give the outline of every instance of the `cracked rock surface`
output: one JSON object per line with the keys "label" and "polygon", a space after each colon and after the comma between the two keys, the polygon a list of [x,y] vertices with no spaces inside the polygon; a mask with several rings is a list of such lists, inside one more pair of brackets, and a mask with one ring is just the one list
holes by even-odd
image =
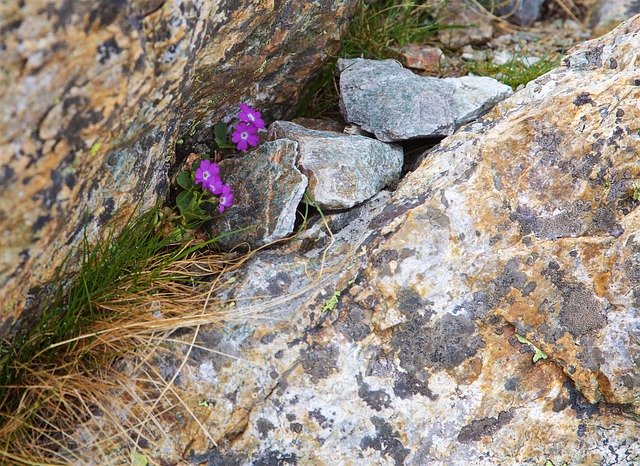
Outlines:
{"label": "cracked rock surface", "polygon": [[297,166],[310,179],[307,191],[321,209],[333,210],[350,208],[372,197],[382,189],[398,180],[402,169],[404,157],[401,146],[381,142],[371,138],[358,135],[351,135],[329,131],[312,130],[291,122],[276,121],[269,128],[270,137],[276,139],[284,137],[298,142],[298,155]]}
{"label": "cracked rock surface", "polygon": [[[257,0],[163,0],[86,2],[54,0],[50,1],[12,1],[0,3],[0,213],[0,337],[24,312],[26,303],[39,302],[38,287],[46,284],[70,251],[81,250],[84,233],[93,242],[105,228],[121,226],[137,209],[146,210],[168,193],[168,170],[177,138],[203,121],[216,121],[236,111],[239,102],[248,101],[271,117],[283,117],[313,74],[338,47],[357,2],[353,0],[286,0],[277,2]],[[23,317],[29,319],[28,305]]]}
{"label": "cracked rock surface", "polygon": [[[640,53],[640,18],[632,19],[605,37],[576,47],[561,67],[536,80],[476,122],[463,128],[434,149],[392,194],[384,191],[358,208],[326,218],[332,235],[320,220],[282,249],[263,250],[230,277],[221,298],[253,312],[251,319],[219,330],[202,329],[175,388],[187,399],[214,400],[195,413],[217,446],[212,444],[186,412],[162,417],[162,428],[170,435],[149,439],[156,459],[170,462],[185,458],[197,464],[532,464],[637,464],[640,460],[640,301],[640,210],[632,188],[640,179],[637,64]],[[177,368],[187,351],[180,345],[163,363]],[[535,348],[548,356],[534,363]]]}
{"label": "cracked rock surface", "polygon": [[450,135],[460,126],[473,120],[502,100],[512,94],[511,88],[492,78],[472,76],[443,79],[419,76],[404,68],[394,60],[371,60],[359,59],[340,59],[337,66],[340,71],[340,107],[346,121],[358,125],[364,130],[374,134],[381,141],[389,142]]}

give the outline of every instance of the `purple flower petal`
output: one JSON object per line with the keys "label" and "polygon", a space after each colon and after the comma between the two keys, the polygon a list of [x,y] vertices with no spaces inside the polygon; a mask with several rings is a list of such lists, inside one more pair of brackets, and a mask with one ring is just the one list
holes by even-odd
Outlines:
{"label": "purple flower petal", "polygon": [[218,195],[222,193],[223,185],[222,181],[219,177],[215,177],[212,182],[207,187],[208,190],[214,195]]}
{"label": "purple flower petal", "polygon": [[258,145],[259,141],[259,139],[258,135],[254,134],[250,134],[247,139],[248,144],[254,147]]}
{"label": "purple flower petal", "polygon": [[248,147],[248,144],[246,140],[241,139],[237,144],[236,143],[238,149],[242,151],[246,151]]}

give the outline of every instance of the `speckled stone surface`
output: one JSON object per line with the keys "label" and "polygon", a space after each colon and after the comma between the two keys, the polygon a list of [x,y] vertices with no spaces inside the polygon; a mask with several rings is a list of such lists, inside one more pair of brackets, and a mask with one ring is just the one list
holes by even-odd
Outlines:
{"label": "speckled stone surface", "polygon": [[228,249],[243,244],[252,248],[266,244],[282,238],[293,232],[296,218],[296,210],[303,197],[309,181],[295,166],[298,155],[298,143],[287,138],[262,143],[258,148],[241,157],[223,160],[219,165],[224,182],[233,187],[234,205],[222,214],[213,209],[214,219],[205,226],[213,237],[221,237],[217,245]]}
{"label": "speckled stone surface", "polygon": [[265,0],[160,0],[91,2],[34,0],[2,2],[0,6],[0,256],[0,335],[18,317],[32,294],[51,277],[57,265],[79,244],[85,229],[90,240],[107,225],[119,225],[135,208],[146,209],[167,192],[167,171],[172,162],[175,138],[196,124],[214,122],[236,110],[237,103],[248,100],[271,118],[281,116],[328,55],[335,52],[356,0]]}
{"label": "speckled stone surface", "polygon": [[328,210],[347,209],[363,202],[398,180],[402,169],[404,158],[403,149],[398,145],[384,143],[372,138],[329,131],[323,131],[308,129],[292,122],[276,121],[269,128],[269,137],[273,139],[287,138],[298,142],[298,154],[297,165],[309,180],[307,191],[320,208]]}
{"label": "speckled stone surface", "polygon": [[340,105],[343,116],[347,122],[356,124],[366,131],[375,134],[376,138],[386,142],[433,137],[442,137],[452,134],[459,126],[473,120],[499,102],[512,94],[511,88],[492,78],[471,76],[444,79],[420,76],[404,68],[396,60],[371,60],[359,59],[340,59],[337,65],[340,71]]}
{"label": "speckled stone surface", "polygon": [[[601,39],[576,47],[562,66],[533,82],[484,117],[450,137],[424,159],[391,196],[384,192],[360,208],[328,218],[331,236],[319,221],[285,248],[262,252],[228,278],[223,298],[254,312],[250,321],[231,323],[221,330],[202,329],[175,388],[188,400],[213,400],[195,414],[216,443],[215,447],[180,408],[161,419],[166,434],[149,439],[155,460],[216,464],[475,464],[578,464],[631,465],[640,463],[640,304],[639,210],[632,189],[640,177],[637,63],[640,52],[640,16]],[[175,355],[161,363],[175,371],[186,353],[185,345],[175,345]],[[534,363],[534,345],[548,357]],[[228,354],[213,356],[202,347]]]}

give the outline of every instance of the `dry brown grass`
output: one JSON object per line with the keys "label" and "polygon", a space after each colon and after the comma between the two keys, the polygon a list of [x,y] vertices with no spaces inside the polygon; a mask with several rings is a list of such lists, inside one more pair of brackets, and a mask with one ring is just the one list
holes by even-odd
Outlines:
{"label": "dry brown grass", "polygon": [[[185,398],[173,385],[182,368],[177,369],[170,380],[164,380],[152,363],[173,347],[182,346],[186,352],[182,364],[187,360],[202,326],[247,319],[262,312],[265,306],[250,306],[241,309],[212,299],[222,287],[223,278],[250,258],[252,254],[216,253],[193,240],[183,241],[183,232],[174,230],[167,236],[152,213],[128,227],[122,236],[105,236],[103,245],[95,248],[98,252],[85,253],[82,267],[69,286],[68,278],[61,281],[64,285],[58,299],[48,303],[40,322],[22,338],[0,348],[0,393],[0,464],[137,464],[149,440],[160,440],[166,434],[157,420],[177,408],[202,424]],[[189,338],[173,336],[176,329],[190,329]],[[209,435],[203,426],[202,435]]]}
{"label": "dry brown grass", "polygon": [[[176,441],[166,429],[168,419],[188,416],[199,429],[195,434],[215,446],[217,442],[205,425],[209,411],[197,409],[196,394],[183,391],[176,383],[193,349],[223,354],[196,343],[200,329],[227,323],[269,318],[269,313],[280,308],[285,302],[312,291],[335,270],[325,269],[323,254],[318,272],[310,276],[309,285],[287,295],[241,303],[222,301],[216,297],[226,284],[228,274],[240,267],[262,248],[244,254],[216,253],[206,248],[194,247],[194,241],[183,241],[179,235],[166,241],[165,234],[150,232],[146,222],[151,220],[158,231],[165,228],[148,216],[119,237],[106,238],[118,247],[105,246],[89,260],[80,275],[94,274],[102,276],[104,266],[114,283],[86,292],[89,297],[75,313],[98,316],[77,327],[70,338],[58,338],[12,363],[18,384],[0,386],[4,393],[0,398],[0,464],[32,465],[95,464],[156,464],[146,447]],[[158,360],[182,361],[170,376],[159,373]],[[123,255],[134,254],[132,248],[144,250],[135,261],[120,260]],[[115,274],[109,269],[113,261],[124,270]],[[323,215],[322,219],[331,239],[327,250],[334,240]],[[75,301],[67,298],[61,302],[69,308]],[[265,246],[270,247],[284,239]]]}
{"label": "dry brown grass", "polygon": [[97,320],[79,336],[47,346],[42,352],[56,352],[57,356],[53,364],[37,366],[40,354],[36,354],[29,363],[19,368],[24,372],[20,385],[7,387],[11,397],[21,397],[11,413],[3,412],[10,420],[0,427],[0,438],[5,439],[0,454],[3,462],[11,464],[118,464],[131,462],[132,454],[144,450],[139,439],[157,439],[163,428],[154,420],[178,406],[200,421],[172,385],[181,367],[168,382],[159,375],[151,362],[163,352],[167,342],[184,342],[170,336],[176,329],[192,328],[193,339],[187,343],[186,361],[200,326],[247,318],[252,311],[242,311],[210,300],[220,287],[220,276],[242,264],[249,256],[235,257],[221,254],[203,253],[172,264],[162,274],[214,279],[209,283],[186,284],[160,278],[148,283],[156,292],[128,294],[126,282],[122,284],[124,292],[111,302],[94,302],[95,310],[111,317]]}

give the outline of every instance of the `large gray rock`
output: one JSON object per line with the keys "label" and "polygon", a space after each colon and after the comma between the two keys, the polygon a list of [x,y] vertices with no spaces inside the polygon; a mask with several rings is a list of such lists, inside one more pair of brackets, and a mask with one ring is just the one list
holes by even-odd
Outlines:
{"label": "large gray rock", "polygon": [[255,150],[248,153],[244,157],[224,160],[219,164],[223,181],[234,189],[234,205],[223,213],[216,215],[209,228],[214,236],[224,235],[218,244],[224,248],[229,248],[242,244],[252,247],[260,246],[282,238],[293,232],[296,216],[296,210],[304,195],[308,180],[295,166],[297,155],[297,142],[286,139],[281,139],[271,142],[265,142]]}
{"label": "large gray rock", "polygon": [[385,187],[398,180],[403,166],[403,151],[401,147],[381,142],[371,138],[328,131],[312,130],[291,122],[277,121],[270,126],[269,131],[271,139],[287,138],[298,142],[298,167],[309,179],[307,190],[318,205],[323,209],[332,210],[350,208],[372,197]]}
{"label": "large gray rock", "polygon": [[451,78],[443,79],[419,76],[404,68],[394,60],[340,59],[338,63],[340,73],[340,102],[343,115],[348,122],[357,124],[365,130],[374,134],[379,140],[388,142],[430,137],[442,137],[452,134],[457,127],[474,119],[500,101],[512,94],[511,88],[491,78],[470,76],[462,78]]}
{"label": "large gray rock", "polygon": [[[226,464],[503,465],[583,464],[640,465],[640,206],[633,185],[640,179],[639,92],[636,64],[640,58],[640,21],[638,17],[608,36],[577,48],[561,67],[536,80],[488,114],[445,140],[391,194],[384,192],[359,207],[316,223],[281,249],[262,250],[229,276],[220,277],[218,300],[236,310],[228,317],[250,315],[220,328],[201,328],[194,346],[191,334],[153,365],[164,374],[181,373],[175,389],[195,412],[197,400],[207,400],[196,412],[200,425],[183,405],[158,415],[158,431],[148,430],[149,458],[160,464],[184,461],[185,449],[191,463]],[[99,412],[86,425],[83,445],[94,447],[88,434],[105,436]]]}
{"label": "large gray rock", "polygon": [[529,26],[539,19],[541,14],[543,5],[545,0],[503,0],[491,3],[487,1],[482,2],[489,7],[491,4],[498,5],[493,12],[495,15],[502,16],[508,21],[519,26]]}
{"label": "large gray rock", "polygon": [[81,250],[83,239],[98,241],[104,228],[117,228],[138,209],[145,210],[162,199],[168,191],[167,174],[173,161],[173,152],[178,135],[196,127],[203,127],[237,111],[239,102],[248,101],[271,116],[284,117],[315,71],[337,50],[358,0],[301,0],[261,1],[257,0],[23,1],[0,1],[0,224],[0,337],[23,312],[27,303],[35,304],[32,311],[38,310],[41,296],[33,296],[56,272],[70,252]]}

